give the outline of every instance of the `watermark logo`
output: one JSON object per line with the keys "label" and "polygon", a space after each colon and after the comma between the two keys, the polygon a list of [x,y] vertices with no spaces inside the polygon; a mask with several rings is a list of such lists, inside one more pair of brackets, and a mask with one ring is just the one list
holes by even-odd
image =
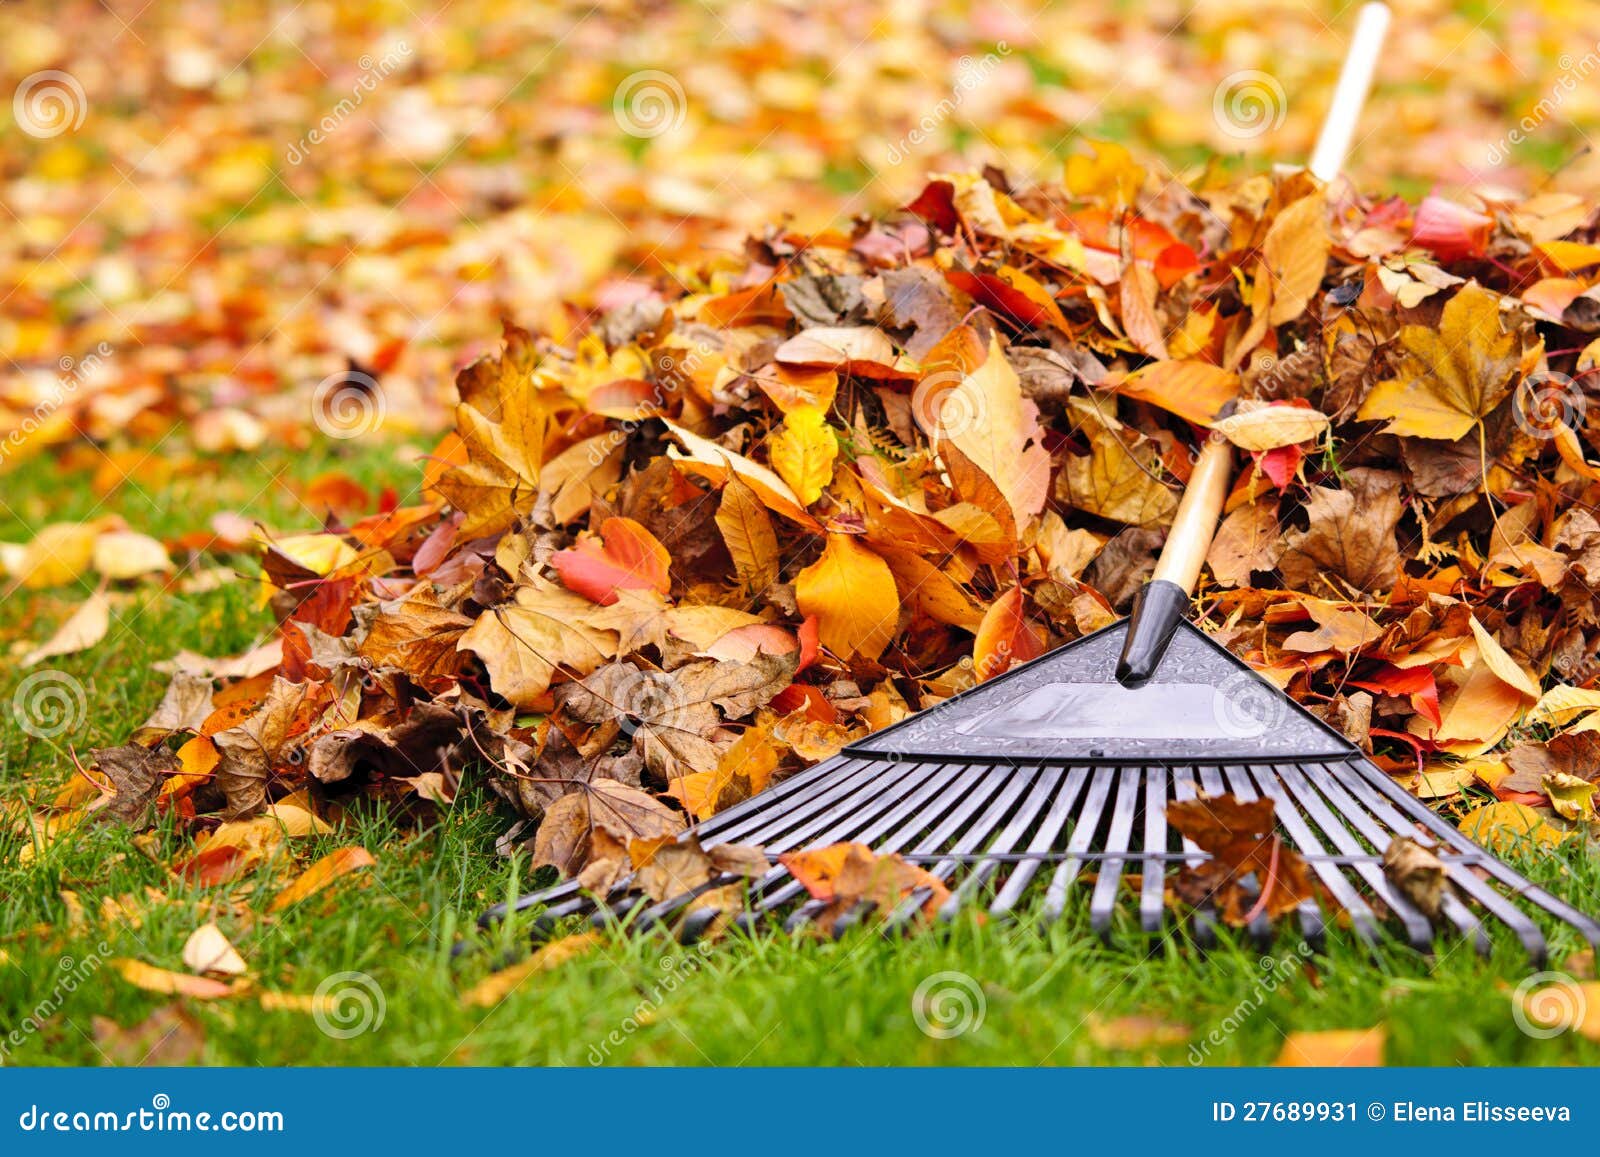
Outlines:
{"label": "watermark logo", "polygon": [[988,1008],[983,990],[973,977],[958,971],[941,971],[926,977],[913,992],[911,1002],[913,1020],[924,1034],[935,1039],[949,1039],[980,1031]]}
{"label": "watermark logo", "polygon": [[663,974],[629,1014],[599,1042],[590,1046],[586,1060],[592,1066],[599,1066],[611,1059],[612,1050],[619,1047],[642,1028],[653,1023],[663,1002],[703,968],[715,947],[708,941],[700,941],[682,956],[664,955],[657,962],[657,968]]}
{"label": "watermark logo", "polygon": [[313,391],[311,406],[314,424],[328,437],[344,440],[375,432],[381,427],[386,415],[386,402],[382,387],[371,375],[355,370],[346,370],[329,376],[321,381]]}
{"label": "watermark logo", "polygon": [[1282,724],[1286,716],[1288,701],[1268,683],[1252,672],[1240,671],[1228,677],[1213,690],[1213,717],[1218,727],[1228,736],[1240,739],[1255,738],[1270,732]]}
{"label": "watermark logo", "polygon": [[49,740],[81,727],[87,718],[87,697],[81,681],[66,672],[56,669],[46,669],[29,675],[18,684],[11,701],[12,709],[18,725],[23,732],[37,739]]}
{"label": "watermark logo", "polygon": [[1584,393],[1574,380],[1558,372],[1546,371],[1533,374],[1523,380],[1515,389],[1512,400],[1513,417],[1519,429],[1531,437],[1541,440],[1548,440],[1556,436],[1562,426],[1575,430],[1583,425],[1587,405]]}
{"label": "watermark logo", "polygon": [[643,139],[655,138],[675,130],[681,126],[687,114],[687,100],[684,89],[675,77],[666,72],[652,69],[636,72],[623,79],[615,91],[613,99],[613,115],[618,126],[628,135]]}
{"label": "watermark logo", "polygon": [[1550,1039],[1565,1033],[1583,1022],[1587,1010],[1584,990],[1571,976],[1562,972],[1542,971],[1525,978],[1512,993],[1512,1017],[1521,1033],[1536,1039]]}
{"label": "watermark logo", "polygon": [[385,994],[377,981],[371,975],[358,971],[347,971],[329,975],[316,987],[312,1018],[321,1032],[332,1038],[341,1040],[350,1039],[381,1028],[386,1014]]}
{"label": "watermark logo", "polygon": [[988,415],[982,397],[975,391],[958,389],[965,377],[958,370],[950,369],[931,373],[914,388],[911,399],[911,413],[916,424],[931,440],[954,439],[986,425]]}
{"label": "watermark logo", "polygon": [[1287,112],[1287,102],[1283,87],[1272,74],[1260,70],[1248,69],[1234,72],[1223,79],[1214,90],[1212,104],[1213,119],[1223,134],[1236,139],[1253,139],[1276,129],[1282,124]]}
{"label": "watermark logo", "polygon": [[1191,1066],[1198,1066],[1208,1059],[1213,1049],[1221,1046],[1264,1006],[1268,998],[1292,976],[1313,954],[1310,944],[1302,940],[1288,953],[1281,958],[1265,955],[1259,958],[1257,965],[1259,972],[1249,992],[1200,1040],[1191,1044],[1187,1058]]}
{"label": "watermark logo", "polygon": [[37,138],[48,139],[79,128],[87,116],[88,102],[82,85],[69,73],[53,69],[33,73],[22,80],[14,92],[13,113],[17,124],[27,134]]}

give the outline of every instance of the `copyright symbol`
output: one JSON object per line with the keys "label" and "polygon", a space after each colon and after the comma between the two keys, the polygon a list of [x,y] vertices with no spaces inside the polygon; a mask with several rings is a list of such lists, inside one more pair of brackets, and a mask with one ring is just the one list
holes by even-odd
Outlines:
{"label": "copyright symbol", "polygon": [[1385,1108],[1381,1103],[1373,1102],[1368,1107],[1367,1113],[1370,1120],[1375,1122],[1382,1121],[1385,1117]]}

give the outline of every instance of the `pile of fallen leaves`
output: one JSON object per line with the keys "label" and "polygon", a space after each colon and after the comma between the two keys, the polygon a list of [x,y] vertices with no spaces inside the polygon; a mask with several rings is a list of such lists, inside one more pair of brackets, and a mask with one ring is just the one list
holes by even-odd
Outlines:
{"label": "pile of fallen leaves", "polygon": [[[0,434],[10,459],[87,436],[109,451],[83,460],[154,489],[162,466],[137,447],[161,437],[208,451],[297,444],[381,425],[390,436],[439,427],[452,368],[491,341],[501,311],[565,341],[589,309],[628,300],[688,253],[731,250],[780,207],[808,230],[901,203],[928,168],[999,161],[1042,176],[1058,172],[1065,142],[1057,126],[1104,127],[1169,155],[1304,156],[1311,148],[1346,45],[1325,11],[1292,0],[1062,4],[1041,0],[836,0],[642,4],[626,0],[457,0],[434,9],[368,0],[304,0],[288,12],[237,0],[167,0],[162,4],[24,0],[10,5],[0,56],[8,145],[0,157],[0,299]],[[1518,184],[1557,170],[1556,187],[1592,189],[1600,158],[1584,147],[1600,121],[1600,95],[1569,66],[1593,39],[1593,4],[1535,0],[1488,12],[1455,0],[1403,0],[1373,106],[1402,131],[1372,133],[1359,144],[1355,172],[1389,181]],[[383,413],[367,419],[324,405],[350,368],[383,383]]]}
{"label": "pile of fallen leaves", "polygon": [[[1191,188],[1149,172],[1118,146],[1100,145],[1069,160],[1063,184],[1022,188],[998,172],[936,176],[904,211],[812,236],[777,228],[748,241],[742,260],[685,265],[563,346],[508,325],[503,350],[460,374],[456,428],[427,463],[423,503],[263,545],[262,582],[278,621],[270,642],[228,660],[181,655],[167,697],[124,747],[94,752],[66,790],[37,798],[32,830],[53,839],[99,816],[142,826],[165,810],[197,837],[174,869],[216,885],[245,870],[285,837],[323,829],[357,799],[382,800],[422,820],[480,773],[524,817],[502,841],[598,889],[637,868],[660,890],[765,868],[763,857],[674,843],[679,832],[868,733],[1114,620],[1149,574],[1201,439],[1220,435],[1237,447],[1238,470],[1196,602],[1197,622],[1266,677],[1350,737],[1409,789],[1450,809],[1479,841],[1562,842],[1593,830],[1600,726],[1600,628],[1591,576],[1600,574],[1600,426],[1587,405],[1600,356],[1600,229],[1595,208],[1572,196],[1411,204],[1289,172]],[[925,872],[843,848],[799,871],[819,901],[937,891]]]}

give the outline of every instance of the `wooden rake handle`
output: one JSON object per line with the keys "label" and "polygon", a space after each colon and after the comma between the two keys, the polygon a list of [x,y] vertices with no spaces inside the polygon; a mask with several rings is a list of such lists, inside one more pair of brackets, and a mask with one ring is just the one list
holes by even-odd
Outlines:
{"label": "wooden rake handle", "polygon": [[[1154,572],[1135,599],[1115,677],[1126,686],[1136,686],[1152,677],[1178,625],[1183,620],[1226,498],[1231,477],[1232,457],[1228,443],[1213,434],[1201,451]],[[1372,2],[1363,6],[1309,169],[1322,182],[1332,182],[1344,165],[1390,21],[1390,11],[1384,3]]]}
{"label": "wooden rake handle", "polygon": [[1183,620],[1227,496],[1232,472],[1232,449],[1222,437],[1213,434],[1202,447],[1153,574],[1136,596],[1115,677],[1126,686],[1135,686],[1148,680],[1156,669],[1179,622]]}

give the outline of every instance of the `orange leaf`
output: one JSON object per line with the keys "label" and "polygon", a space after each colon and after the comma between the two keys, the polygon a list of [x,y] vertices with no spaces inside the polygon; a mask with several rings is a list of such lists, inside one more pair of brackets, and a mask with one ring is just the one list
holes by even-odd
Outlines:
{"label": "orange leaf", "polygon": [[189,996],[198,999],[217,999],[233,996],[234,990],[230,985],[210,978],[170,971],[131,958],[115,958],[109,962],[114,970],[129,983],[144,990],[165,995]]}
{"label": "orange leaf", "polygon": [[1208,426],[1221,410],[1239,394],[1241,378],[1235,373],[1204,362],[1189,360],[1165,360],[1157,362],[1131,374],[1115,387],[1117,393],[1150,403],[1198,425]]}
{"label": "orange leaf", "polygon": [[984,681],[1039,656],[1044,649],[1040,633],[1028,620],[1021,587],[1013,587],[994,602],[985,614],[976,634],[973,657],[978,680]]}
{"label": "orange leaf", "polygon": [[1379,1025],[1368,1029],[1292,1032],[1286,1038],[1281,1052],[1274,1064],[1279,1067],[1372,1067],[1382,1065],[1386,1033],[1385,1026]]}
{"label": "orange leaf", "polygon": [[269,912],[279,912],[322,890],[339,878],[349,873],[374,866],[377,861],[364,847],[354,846],[339,849],[321,858],[282,890],[274,899],[269,908]]}
{"label": "orange leaf", "polygon": [[816,616],[821,644],[840,657],[878,658],[893,639],[898,625],[900,603],[891,570],[883,560],[851,535],[830,533],[822,557],[799,573],[795,581],[796,597],[803,615]]}
{"label": "orange leaf", "polygon": [[555,552],[551,557],[551,563],[566,588],[604,606],[616,604],[620,589],[653,589],[665,595],[670,588],[669,571],[671,556],[658,540],[642,525],[626,517],[610,517],[601,524],[599,540],[593,537],[580,538],[574,547]]}

